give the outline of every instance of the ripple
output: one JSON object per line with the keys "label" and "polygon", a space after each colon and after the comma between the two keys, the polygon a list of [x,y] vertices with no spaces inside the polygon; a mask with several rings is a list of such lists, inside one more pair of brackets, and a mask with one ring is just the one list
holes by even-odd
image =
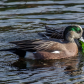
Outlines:
{"label": "ripple", "polygon": [[[49,25],[51,27],[65,27],[68,25],[72,24],[76,24],[81,25],[84,29],[84,0],[76,1],[78,0],[33,0],[25,0],[27,1],[22,0],[18,1],[16,0],[10,1],[12,0],[1,0],[0,3],[0,49],[6,48],[10,48],[16,46],[8,43],[8,42],[13,41],[22,40],[33,39],[37,39],[42,38],[36,33],[40,32],[44,32],[45,30],[45,25]],[[45,61],[36,61],[28,60],[28,64],[24,59],[19,59],[17,55],[13,54],[10,52],[0,52],[0,80],[0,84],[6,83],[11,84],[53,84],[73,84],[84,83],[84,58],[83,56],[69,59]]]}

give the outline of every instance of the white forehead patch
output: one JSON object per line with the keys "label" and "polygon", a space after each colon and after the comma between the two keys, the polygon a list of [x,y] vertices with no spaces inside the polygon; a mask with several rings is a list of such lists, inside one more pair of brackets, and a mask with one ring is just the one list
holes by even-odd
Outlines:
{"label": "white forehead patch", "polygon": [[54,52],[50,52],[53,53],[60,53],[60,51],[52,51]]}

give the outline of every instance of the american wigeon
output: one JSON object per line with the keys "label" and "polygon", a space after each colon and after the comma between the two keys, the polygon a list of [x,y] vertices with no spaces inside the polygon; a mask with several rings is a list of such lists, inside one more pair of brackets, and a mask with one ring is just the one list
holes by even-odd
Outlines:
{"label": "american wigeon", "polygon": [[59,39],[63,39],[63,33],[65,29],[65,27],[58,28],[54,28],[47,26],[45,26],[45,32],[39,32],[38,34],[43,37],[45,37],[49,39],[52,38]]}
{"label": "american wigeon", "polygon": [[62,42],[58,40],[53,40],[55,41],[51,40],[52,41],[48,40],[27,40],[23,41],[9,42],[17,45],[17,47],[9,49],[3,49],[2,51],[4,50],[13,52],[14,53],[15,53],[21,57],[23,57],[27,59],[41,59],[45,60],[54,59],[58,59],[70,57],[77,56],[78,50],[78,48],[74,40],[74,39],[78,39],[81,38],[83,32],[82,28],[78,25],[71,25],[73,26],[69,26],[65,28],[63,35],[64,41]]}

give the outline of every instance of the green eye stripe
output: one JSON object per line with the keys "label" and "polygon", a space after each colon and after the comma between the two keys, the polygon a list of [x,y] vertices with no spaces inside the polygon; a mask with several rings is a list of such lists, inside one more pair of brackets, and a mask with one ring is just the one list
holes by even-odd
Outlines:
{"label": "green eye stripe", "polygon": [[68,30],[71,31],[80,32],[82,30],[78,27],[72,27]]}

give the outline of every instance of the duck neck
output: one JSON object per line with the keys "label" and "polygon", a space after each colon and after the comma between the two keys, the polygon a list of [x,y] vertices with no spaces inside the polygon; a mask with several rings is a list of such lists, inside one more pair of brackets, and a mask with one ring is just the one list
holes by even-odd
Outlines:
{"label": "duck neck", "polygon": [[63,40],[66,42],[71,42],[72,43],[76,41],[72,38],[68,38],[68,39]]}
{"label": "duck neck", "polygon": [[74,36],[69,33],[67,33],[64,39],[66,42],[75,42],[74,37]]}

